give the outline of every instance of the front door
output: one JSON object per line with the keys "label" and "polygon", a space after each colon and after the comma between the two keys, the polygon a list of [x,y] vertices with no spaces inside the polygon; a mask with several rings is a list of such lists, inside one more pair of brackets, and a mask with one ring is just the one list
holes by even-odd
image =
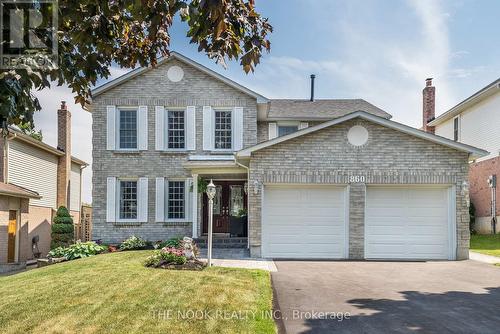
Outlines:
{"label": "front door", "polygon": [[[216,195],[214,199],[213,214],[213,233],[230,233],[230,216],[234,216],[241,210],[246,208],[246,195],[244,192],[244,181],[214,181],[216,188]],[[205,193],[203,199],[203,233],[208,233],[208,199]]]}
{"label": "front door", "polygon": [[8,235],[8,256],[7,260],[9,264],[15,262],[16,237],[17,227],[17,211],[13,210],[10,210],[9,213]]}

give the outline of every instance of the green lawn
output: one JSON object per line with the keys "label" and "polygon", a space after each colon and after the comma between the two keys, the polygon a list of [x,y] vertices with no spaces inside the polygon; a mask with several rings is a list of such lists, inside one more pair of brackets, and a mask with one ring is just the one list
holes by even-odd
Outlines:
{"label": "green lawn", "polygon": [[500,233],[495,235],[471,235],[470,246],[470,250],[473,251],[484,254],[500,257]]}
{"label": "green lawn", "polygon": [[151,251],[132,251],[107,254],[71,261],[0,278],[0,327],[2,333],[200,333],[275,333],[275,325],[268,315],[272,307],[272,292],[269,273],[264,271],[213,267],[200,272],[153,269],[142,267],[142,261]]}

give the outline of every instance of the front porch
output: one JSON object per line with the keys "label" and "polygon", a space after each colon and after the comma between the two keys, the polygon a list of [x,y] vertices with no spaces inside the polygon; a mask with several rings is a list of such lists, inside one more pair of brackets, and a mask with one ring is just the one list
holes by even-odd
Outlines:
{"label": "front porch", "polygon": [[216,194],[213,205],[213,249],[235,249],[248,250],[248,223],[247,214],[248,210],[247,181],[247,170],[235,163],[233,155],[224,155],[218,156],[212,155],[210,156],[191,156],[189,161],[183,166],[191,172],[193,183],[192,191],[193,197],[192,213],[193,221],[193,237],[201,249],[207,248],[208,220],[208,199],[206,193],[206,185],[212,180],[216,187]]}

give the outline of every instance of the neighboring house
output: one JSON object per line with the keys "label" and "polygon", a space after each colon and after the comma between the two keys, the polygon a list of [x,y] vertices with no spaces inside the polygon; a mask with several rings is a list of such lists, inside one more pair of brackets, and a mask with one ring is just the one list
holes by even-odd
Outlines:
{"label": "neighboring house", "polygon": [[4,218],[0,219],[0,263],[21,263],[39,256],[46,256],[50,249],[51,235],[51,222],[57,208],[62,205],[68,207],[74,219],[76,225],[79,221],[81,202],[81,181],[82,169],[88,165],[84,162],[71,156],[71,115],[63,101],[61,108],[58,112],[58,148],[53,147],[29,136],[13,128],[5,136],[1,136],[0,143],[2,155],[0,155],[0,216]]}
{"label": "neighboring house", "polygon": [[[500,207],[495,200],[500,197],[500,186],[498,186],[498,178],[500,178],[500,78],[472,95],[449,110],[435,118],[433,106],[435,92],[429,79],[428,88],[424,89],[424,95],[426,90],[433,90],[429,97],[431,102],[427,117],[424,117],[424,125],[437,135],[487,150],[489,154],[476,160],[470,165],[469,176],[471,202],[474,203],[476,219],[475,228],[481,233],[492,233],[492,220],[494,216],[497,222],[500,217]],[[497,179],[497,186],[491,188],[487,180],[493,176]],[[500,234],[500,224],[496,222],[496,232]]]}
{"label": "neighboring house", "polygon": [[363,100],[271,100],[177,53],[173,53],[169,58],[160,60],[156,68],[139,68],[92,91],[93,141],[93,238],[108,243],[118,243],[133,234],[152,241],[185,235],[203,238],[207,232],[207,195],[198,193],[198,189],[212,178],[217,188],[214,207],[214,234],[231,241],[232,219],[248,209],[248,246],[252,256],[280,258],[419,259],[468,259],[469,234],[466,179],[469,161],[487,155],[485,151],[430,134],[389,120],[389,114]]}

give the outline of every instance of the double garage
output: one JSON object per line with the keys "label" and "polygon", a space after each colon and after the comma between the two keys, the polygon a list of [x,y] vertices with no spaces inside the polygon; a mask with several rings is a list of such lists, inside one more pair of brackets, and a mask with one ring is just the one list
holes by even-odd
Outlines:
{"label": "double garage", "polygon": [[[365,259],[423,259],[450,260],[455,259],[455,210],[451,195],[453,188],[448,185],[366,185],[364,204],[364,227],[363,246]],[[264,185],[262,217],[262,256],[272,258],[344,259],[349,258],[349,218],[349,196],[350,186],[273,184]]]}

